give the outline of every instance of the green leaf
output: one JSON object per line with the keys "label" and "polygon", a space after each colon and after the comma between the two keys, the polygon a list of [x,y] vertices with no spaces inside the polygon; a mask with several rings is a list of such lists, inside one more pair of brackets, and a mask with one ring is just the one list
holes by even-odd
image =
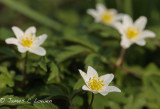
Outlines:
{"label": "green leaf", "polygon": [[50,69],[51,71],[49,75],[49,77],[47,83],[54,83],[55,79],[55,77],[57,77],[59,73],[59,70],[57,66],[53,61],[50,65]]}
{"label": "green leaf", "polygon": [[74,42],[80,44],[81,44],[95,51],[98,51],[99,47],[93,42],[92,43],[93,37],[90,38],[85,35],[81,35],[77,34],[73,28],[66,28],[64,31],[64,39],[68,41]]}
{"label": "green leaf", "polygon": [[1,60],[8,58],[12,58],[16,57],[17,59],[18,56],[14,51],[9,48],[5,47],[1,47],[0,50],[1,55],[2,54],[0,61]]}
{"label": "green leaf", "polygon": [[14,35],[13,34],[12,31],[8,29],[3,27],[4,28],[0,28],[0,38],[1,40],[5,40],[5,39],[10,37]]}
{"label": "green leaf", "polygon": [[96,54],[94,53],[89,54],[86,58],[85,61],[86,66],[93,66],[98,65],[96,64],[100,62],[99,56]]}
{"label": "green leaf", "polygon": [[32,106],[26,105],[22,106],[17,107],[17,109],[37,109],[37,108]]}
{"label": "green leaf", "polygon": [[0,109],[11,109],[8,107],[1,107]]}
{"label": "green leaf", "polygon": [[78,96],[74,97],[74,99],[72,101],[73,104],[75,105],[82,106],[83,104],[83,98],[79,96]]}
{"label": "green leaf", "polygon": [[34,108],[35,107],[38,109],[57,109],[59,108],[55,105],[50,103],[44,103],[46,104],[40,103],[36,104],[38,103],[34,104]]}
{"label": "green leaf", "polygon": [[124,3],[124,9],[125,13],[130,14],[128,15],[133,16],[133,14],[132,11],[133,13],[132,7],[132,3],[133,5],[132,0],[125,0]]}
{"label": "green leaf", "polygon": [[98,34],[99,32],[98,37],[100,36],[106,38],[116,38],[117,39],[118,38],[119,40],[120,36],[117,30],[113,28],[110,26],[108,26],[104,24],[96,23],[92,23],[94,24],[89,25],[89,32],[94,33],[92,34],[97,34],[98,31]]}
{"label": "green leaf", "polygon": [[13,93],[13,89],[9,87],[2,87],[4,88],[0,88],[0,91],[1,95],[6,95],[8,93]]}
{"label": "green leaf", "polygon": [[0,2],[17,11],[36,21],[52,28],[58,31],[61,31],[62,27],[60,24],[53,20],[45,16],[34,10],[23,4],[18,2],[15,0],[0,0]]}
{"label": "green leaf", "polygon": [[90,49],[84,47],[79,45],[73,45],[75,46],[70,46],[65,48],[65,51],[60,52],[56,57],[56,61],[60,63],[68,59],[81,53],[85,53],[88,52],[86,53],[90,52]]}
{"label": "green leaf", "polygon": [[41,69],[42,68],[46,73],[47,71],[47,65],[48,61],[47,57],[42,57],[39,63],[38,63]]}
{"label": "green leaf", "polygon": [[85,83],[83,79],[81,78],[75,83],[77,84],[75,84],[73,89],[76,90],[81,88]]}
{"label": "green leaf", "polygon": [[121,109],[120,104],[118,104],[112,101],[109,102],[109,107],[112,109]]}
{"label": "green leaf", "polygon": [[61,88],[58,87],[54,85],[46,85],[46,86],[38,88],[39,89],[38,94],[42,96],[65,96],[65,95]]}
{"label": "green leaf", "polygon": [[34,104],[33,105],[33,106],[28,105],[20,106],[16,109],[57,109],[59,108],[55,105],[50,103],[36,103]]}
{"label": "green leaf", "polygon": [[9,87],[13,87],[14,86],[13,75],[14,74],[10,74],[13,72],[8,72],[7,68],[6,67],[2,67],[1,65],[0,70],[0,72],[2,72],[0,75],[0,88],[3,88],[7,86],[8,84]]}

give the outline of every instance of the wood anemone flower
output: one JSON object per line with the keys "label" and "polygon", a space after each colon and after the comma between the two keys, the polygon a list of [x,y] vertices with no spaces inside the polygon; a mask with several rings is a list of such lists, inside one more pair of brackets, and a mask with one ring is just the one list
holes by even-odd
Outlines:
{"label": "wood anemone flower", "polygon": [[119,20],[121,20],[124,14],[119,14],[118,15],[117,10],[113,9],[108,9],[102,4],[97,4],[96,7],[96,9],[89,9],[88,8],[87,13],[93,17],[94,17],[96,23],[97,22],[103,22],[105,24],[112,26],[114,26],[114,23],[119,22]]}
{"label": "wood anemone flower", "polygon": [[46,34],[41,35],[38,37],[36,37],[36,28],[33,26],[30,27],[24,32],[19,28],[15,26],[13,26],[12,29],[16,37],[17,38],[9,38],[4,41],[8,44],[12,44],[17,45],[18,49],[19,52],[24,53],[27,51],[28,51],[35,54],[42,56],[46,55],[46,50],[43,48],[39,46],[42,45],[45,40],[46,40],[47,36]]}
{"label": "wood anemone flower", "polygon": [[113,74],[107,74],[99,77],[97,72],[90,66],[89,65],[87,72],[87,74],[81,70],[79,70],[80,73],[86,84],[87,85],[83,85],[82,89],[88,91],[90,91],[96,94],[97,93],[99,93],[103,95],[104,96],[108,94],[110,92],[120,92],[122,91],[118,88],[114,86],[108,86],[111,81],[113,80],[114,76]]}
{"label": "wood anemone flower", "polygon": [[133,43],[136,43],[137,45],[144,46],[146,43],[144,39],[147,38],[151,38],[155,37],[155,33],[151,32],[153,31],[148,30],[144,30],[145,27],[147,22],[147,18],[144,16],[139,17],[134,23],[132,19],[129,15],[125,15],[122,20],[122,23],[119,22],[115,24],[115,26],[120,33],[121,35],[121,46],[126,49],[130,47]]}

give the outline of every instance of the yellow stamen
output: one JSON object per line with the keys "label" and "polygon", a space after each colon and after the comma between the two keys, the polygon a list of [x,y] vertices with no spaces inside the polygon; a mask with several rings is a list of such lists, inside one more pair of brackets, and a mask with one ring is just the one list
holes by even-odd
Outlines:
{"label": "yellow stamen", "polygon": [[138,28],[128,27],[126,33],[126,34],[129,39],[133,39],[137,38],[140,32],[140,30]]}
{"label": "yellow stamen", "polygon": [[21,40],[21,44],[25,47],[26,47],[30,48],[33,43],[33,38],[32,34],[31,34],[27,36],[26,37],[25,33]]}
{"label": "yellow stamen", "polygon": [[102,21],[108,24],[111,24],[115,15],[111,10],[107,10],[107,11],[103,13],[101,17]]}
{"label": "yellow stamen", "polygon": [[100,81],[100,77],[98,77],[94,76],[93,78],[89,80],[89,87],[93,90],[102,90],[103,85],[104,86],[103,82],[105,81],[103,80]]}

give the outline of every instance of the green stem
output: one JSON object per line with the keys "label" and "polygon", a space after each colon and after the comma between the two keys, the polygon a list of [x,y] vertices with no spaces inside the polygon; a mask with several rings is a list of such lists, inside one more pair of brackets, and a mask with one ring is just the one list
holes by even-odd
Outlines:
{"label": "green stem", "polygon": [[24,67],[23,76],[23,80],[24,82],[26,78],[27,66],[28,56],[28,52],[26,52],[26,55],[24,61]]}
{"label": "green stem", "polygon": [[122,47],[120,55],[116,63],[116,66],[119,67],[120,67],[123,61],[126,49]]}
{"label": "green stem", "polygon": [[92,96],[90,104],[88,109],[91,109],[92,107],[93,102],[94,98],[94,93],[92,93]]}
{"label": "green stem", "polygon": [[69,100],[70,106],[71,104],[71,109],[74,109],[72,102],[72,100]]}

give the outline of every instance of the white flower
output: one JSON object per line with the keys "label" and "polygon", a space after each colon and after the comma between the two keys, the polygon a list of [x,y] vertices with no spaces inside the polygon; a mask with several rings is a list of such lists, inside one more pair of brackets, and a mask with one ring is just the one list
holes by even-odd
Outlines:
{"label": "white flower", "polygon": [[118,15],[117,10],[113,9],[108,9],[102,4],[97,4],[96,6],[96,10],[94,9],[88,9],[87,12],[89,14],[95,18],[95,22],[102,22],[108,25],[114,26],[114,22],[115,23],[122,19],[123,15],[124,14],[119,14]]}
{"label": "white flower", "polygon": [[94,93],[99,93],[103,95],[104,96],[108,94],[110,92],[120,92],[122,91],[118,88],[114,86],[108,86],[111,81],[113,80],[114,76],[113,74],[107,74],[100,77],[99,77],[97,72],[90,66],[89,65],[87,72],[87,74],[80,70],[79,71],[84,80],[86,84],[87,85],[85,85],[81,88],[84,90],[90,91]]}
{"label": "white flower", "polygon": [[125,15],[122,20],[122,23],[119,23],[121,22],[115,24],[116,29],[117,28],[121,35],[121,46],[124,48],[128,48],[134,43],[138,44],[136,45],[144,46],[146,43],[144,39],[149,37],[151,38],[155,37],[155,35],[152,31],[146,30],[144,30],[145,27],[147,22],[147,18],[143,16],[139,17],[134,23],[130,16],[126,15]]}
{"label": "white flower", "polygon": [[19,52],[23,53],[27,51],[31,52],[38,55],[43,56],[47,53],[46,52],[44,48],[40,47],[41,43],[42,45],[45,40],[46,40],[47,36],[46,34],[41,35],[38,37],[36,37],[36,28],[34,26],[30,27],[24,32],[19,28],[15,26],[13,26],[12,29],[14,33],[16,36],[16,38],[9,38],[4,41],[8,44],[12,44],[17,45],[18,49]]}

